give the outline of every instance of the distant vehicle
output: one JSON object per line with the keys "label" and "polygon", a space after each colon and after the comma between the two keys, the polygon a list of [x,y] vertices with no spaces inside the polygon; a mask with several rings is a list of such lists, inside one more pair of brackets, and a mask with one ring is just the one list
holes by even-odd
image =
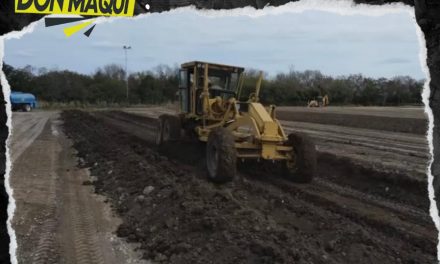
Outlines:
{"label": "distant vehicle", "polygon": [[33,94],[20,92],[11,92],[10,98],[12,109],[12,111],[22,110],[23,111],[28,112],[35,108],[36,108],[37,104],[36,98]]}
{"label": "distant vehicle", "polygon": [[323,96],[325,97],[319,96],[318,95],[318,99],[315,99],[308,102],[308,107],[325,107],[329,105],[329,100],[328,95]]}

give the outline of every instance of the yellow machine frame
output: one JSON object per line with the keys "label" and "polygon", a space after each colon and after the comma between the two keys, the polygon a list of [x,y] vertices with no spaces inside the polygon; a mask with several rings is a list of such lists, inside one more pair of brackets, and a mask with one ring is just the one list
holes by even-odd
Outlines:
{"label": "yellow machine frame", "polygon": [[[194,119],[200,122],[194,129],[200,141],[207,142],[209,133],[214,129],[220,127],[224,127],[232,132],[235,138],[235,146],[237,150],[237,158],[251,158],[271,160],[292,160],[292,147],[285,144],[288,139],[284,131],[276,117],[275,106],[271,105],[267,110],[259,101],[259,95],[263,76],[261,72],[256,85],[255,92],[250,95],[249,99],[245,102],[240,102],[234,97],[225,100],[219,97],[211,98],[209,86],[209,69],[222,70],[239,73],[237,88],[234,95],[240,95],[243,85],[243,68],[232,66],[196,61],[182,64],[182,71],[193,70],[193,81],[189,88],[190,103],[188,111],[184,112],[181,106],[180,111],[185,119]],[[198,69],[203,69],[203,82],[202,91],[197,99],[197,90],[200,89]],[[202,103],[202,114],[196,112],[196,101],[199,99]],[[247,111],[240,110],[240,106],[246,105]]]}

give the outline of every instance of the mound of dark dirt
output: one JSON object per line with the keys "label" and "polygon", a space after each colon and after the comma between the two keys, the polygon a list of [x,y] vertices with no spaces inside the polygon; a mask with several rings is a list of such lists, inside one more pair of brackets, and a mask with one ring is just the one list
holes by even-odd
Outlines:
{"label": "mound of dark dirt", "polygon": [[387,230],[383,232],[335,212],[329,208],[323,208],[304,200],[301,193],[290,193],[261,181],[250,181],[245,177],[223,185],[216,185],[208,182],[203,169],[174,161],[160,154],[139,138],[124,133],[102,120],[84,112],[70,111],[62,113],[65,132],[73,141],[78,153],[80,165],[91,169],[96,191],[107,196],[114,209],[124,220],[118,231],[118,235],[141,244],[145,258],[165,263],[433,263],[435,259],[435,245],[428,243],[419,244],[411,242],[411,238],[402,238]]}
{"label": "mound of dark dirt", "polygon": [[[336,156],[328,153],[320,153],[318,160],[319,164],[319,177],[327,179],[342,186],[349,186],[364,193],[377,196],[384,197],[388,199],[411,205],[417,208],[423,209],[428,215],[429,207],[430,203],[426,186],[427,183],[414,180],[404,175],[396,173],[388,172],[387,173],[363,167],[353,163],[349,158]],[[337,174],[334,173],[337,170]]]}

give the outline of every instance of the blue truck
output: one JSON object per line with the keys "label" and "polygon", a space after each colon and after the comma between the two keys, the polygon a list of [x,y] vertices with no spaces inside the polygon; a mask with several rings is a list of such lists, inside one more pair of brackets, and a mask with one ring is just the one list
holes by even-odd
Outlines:
{"label": "blue truck", "polygon": [[13,112],[14,111],[21,110],[27,112],[28,112],[37,107],[37,102],[35,97],[33,94],[20,92],[12,91],[10,95],[10,99]]}

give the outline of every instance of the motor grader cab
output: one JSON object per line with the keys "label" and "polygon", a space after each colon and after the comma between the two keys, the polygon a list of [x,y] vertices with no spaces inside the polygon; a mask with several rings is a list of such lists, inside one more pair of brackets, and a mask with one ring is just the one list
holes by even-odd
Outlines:
{"label": "motor grader cab", "polygon": [[[221,106],[229,99],[235,97],[238,88],[239,78],[244,70],[243,68],[216,64],[208,64],[200,62],[190,62],[182,65],[179,78],[179,90],[180,112],[185,114],[189,117],[203,117],[207,113],[218,116]],[[204,65],[210,65],[209,69],[205,77],[205,72]]]}
{"label": "motor grader cab", "polygon": [[283,168],[283,173],[288,177],[299,182],[308,182],[312,180],[316,169],[316,163],[315,146],[307,136],[299,134],[286,135],[280,123],[276,118],[275,106],[271,105],[266,109],[259,101],[259,94],[262,82],[262,74],[261,72],[254,91],[246,101],[239,101],[244,81],[244,68],[213,63],[195,61],[182,64],[179,76],[179,113],[175,115],[160,115],[158,124],[156,142],[160,146],[178,140],[193,138],[206,143],[206,165],[208,172],[208,177],[215,182],[225,182],[231,180],[236,173],[236,166],[237,160],[244,161],[248,159],[264,160],[281,163]]}

